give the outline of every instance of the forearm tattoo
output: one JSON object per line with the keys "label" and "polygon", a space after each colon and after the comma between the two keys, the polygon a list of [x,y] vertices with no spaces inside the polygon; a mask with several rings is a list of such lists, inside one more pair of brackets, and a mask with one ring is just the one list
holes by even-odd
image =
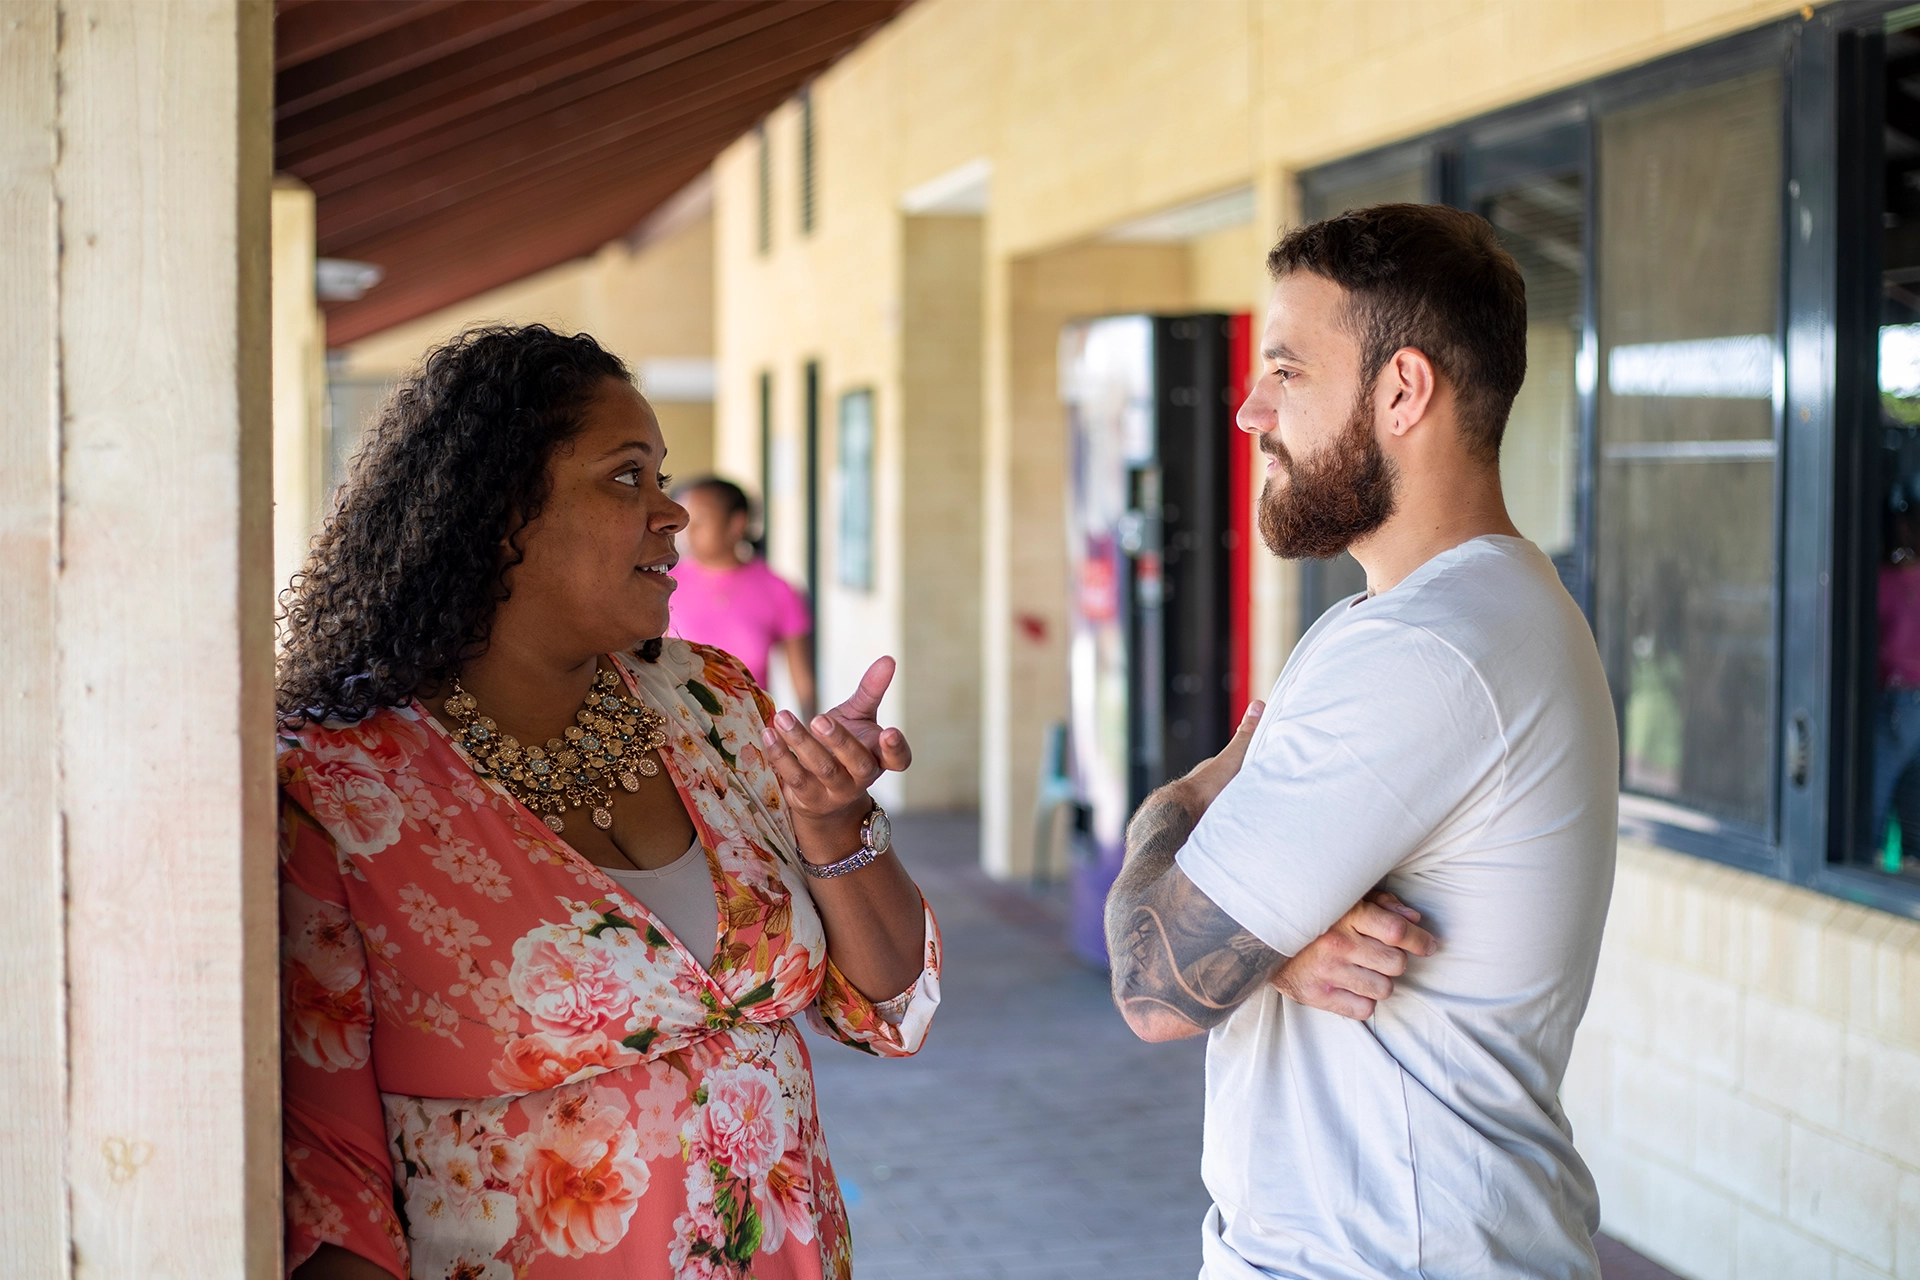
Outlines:
{"label": "forearm tattoo", "polygon": [[1106,929],[1115,1002],[1131,1027],[1147,1038],[1162,1039],[1190,1035],[1218,1024],[1275,972],[1284,957],[1263,944],[1207,898],[1175,865],[1174,858],[1196,821],[1178,799],[1163,792],[1149,798],[1127,828],[1126,862],[1106,901]]}

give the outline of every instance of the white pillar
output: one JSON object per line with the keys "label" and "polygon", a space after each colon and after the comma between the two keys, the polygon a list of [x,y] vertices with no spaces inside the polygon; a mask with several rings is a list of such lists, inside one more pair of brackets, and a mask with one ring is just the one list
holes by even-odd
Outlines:
{"label": "white pillar", "polygon": [[279,1273],[277,1051],[273,828],[268,202],[271,160],[271,8],[261,0],[175,0],[162,4],[31,0],[0,9],[0,385],[0,659],[7,673],[0,770],[10,847],[0,969],[8,993],[0,1046],[10,1096],[0,1150],[0,1273],[23,1276],[264,1278]]}
{"label": "white pillar", "polygon": [[273,451],[273,587],[276,595],[305,563],[308,544],[324,511],[326,470],[324,321],[317,304],[315,279],[316,213],[314,192],[294,178],[276,178],[271,196]]}
{"label": "white pillar", "polygon": [[0,918],[0,988],[6,992],[6,1016],[0,1019],[0,1078],[6,1079],[9,1101],[0,1114],[0,1273],[54,1277],[66,1274],[68,1235],[64,1162],[66,1082],[61,812],[57,791],[54,626],[59,527],[57,302],[58,228],[52,172],[59,142],[56,124],[58,17],[52,4],[12,4],[0,9],[0,379],[9,389],[0,398],[0,656],[5,702],[0,708],[0,810],[7,822],[6,911]]}

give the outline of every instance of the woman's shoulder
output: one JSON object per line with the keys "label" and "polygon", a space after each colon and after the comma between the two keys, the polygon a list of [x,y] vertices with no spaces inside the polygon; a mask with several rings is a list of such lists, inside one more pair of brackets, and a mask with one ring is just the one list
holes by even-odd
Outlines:
{"label": "woman's shoulder", "polygon": [[430,749],[433,731],[422,714],[414,706],[378,708],[363,719],[351,722],[335,720],[308,722],[295,727],[281,727],[275,744],[284,785],[290,769],[321,764],[339,764],[389,774],[404,770]]}

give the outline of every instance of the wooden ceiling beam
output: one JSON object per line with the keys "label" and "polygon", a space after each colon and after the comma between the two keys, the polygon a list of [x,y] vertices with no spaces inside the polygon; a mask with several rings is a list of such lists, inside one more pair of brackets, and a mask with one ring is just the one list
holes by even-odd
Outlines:
{"label": "wooden ceiling beam", "polygon": [[457,0],[357,0],[356,4],[283,2],[277,6],[274,37],[276,72],[380,34],[433,11],[451,7]]}
{"label": "wooden ceiling beam", "polygon": [[[450,245],[445,253],[421,258],[355,302],[328,304],[328,345],[342,345],[596,251],[631,227],[633,192],[616,192],[543,225],[539,236],[503,237],[497,227],[478,240]],[[704,167],[704,159],[688,163],[672,190],[682,187]],[[656,206],[670,191],[651,199]]]}
{"label": "wooden ceiling beam", "polygon": [[[492,188],[483,199],[471,200],[422,216],[345,236],[322,228],[319,241],[323,254],[367,260],[393,270],[409,252],[453,240],[471,228],[497,227],[502,236],[524,235],[527,227],[541,225],[578,201],[596,199],[601,193],[644,189],[654,184],[656,174],[703,154],[709,158],[739,131],[718,122],[705,128],[663,138],[660,144],[644,151],[607,153],[596,163],[583,163],[561,173],[526,174]],[[629,223],[623,232],[652,212],[652,205],[629,199]],[[663,200],[682,183],[657,194]]]}
{"label": "wooden ceiling beam", "polygon": [[[350,197],[327,201],[320,234],[327,240],[366,240],[398,227],[446,215],[471,203],[488,203],[496,194],[523,184],[555,184],[578,174],[610,169],[624,173],[651,163],[656,155],[681,154],[685,138],[695,138],[716,152],[742,133],[738,119],[698,119],[673,106],[661,110],[653,128],[642,123],[633,129],[611,130],[604,136],[577,136],[566,144],[522,157],[510,165],[488,165],[485,157],[475,157],[458,171],[440,170],[414,185],[381,181],[354,189]],[[756,107],[776,106],[780,100],[776,86],[762,86]]]}
{"label": "wooden ceiling beam", "polygon": [[641,79],[620,84],[591,97],[559,104],[533,116],[520,111],[496,126],[492,116],[479,117],[412,146],[402,145],[358,163],[328,171],[297,171],[323,198],[357,213],[365,192],[376,202],[389,201],[405,190],[422,190],[432,182],[480,181],[524,163],[549,163],[608,141],[663,127],[689,115],[722,115],[743,132],[811,75],[831,64],[863,31],[774,28]]}
{"label": "wooden ceiling beam", "polygon": [[[393,171],[384,165],[369,178],[335,188],[332,184],[345,174],[311,181],[325,203],[324,221],[329,234],[364,234],[356,229],[407,220],[482,195],[490,187],[526,174],[565,168],[614,148],[638,146],[690,119],[716,118],[736,137],[791,92],[793,81],[824,61],[817,49],[802,48],[784,57],[775,57],[772,47],[741,64],[750,69],[728,78],[716,67],[694,65],[686,68],[686,81],[709,86],[698,97],[675,86],[646,81],[488,137],[486,148],[467,147],[433,156],[407,157],[411,162]],[[604,122],[583,129],[581,121]]]}
{"label": "wooden ceiling beam", "polygon": [[279,122],[275,146],[290,165],[328,164],[374,152],[407,138],[442,130],[483,109],[539,100],[628,61],[647,61],[647,71],[656,71],[676,57],[694,54],[832,0],[784,0],[772,7],[757,0],[711,0],[677,5],[667,13],[636,13],[636,6],[626,6],[626,17],[603,15],[585,25],[571,25],[562,18],[522,40],[497,41],[439,61],[403,86],[376,86]]}
{"label": "wooden ceiling beam", "polygon": [[[567,10],[583,7],[580,0],[468,0],[454,8],[429,11],[379,35],[378,39],[364,39],[294,65],[276,74],[275,119],[291,117],[347,95],[396,78],[485,42],[505,40],[535,24],[557,25]],[[588,15],[604,23],[617,15],[604,12]],[[602,3],[592,7],[603,11],[625,7]]]}
{"label": "wooden ceiling beam", "polygon": [[316,188],[320,252],[376,262],[386,270],[384,281],[360,300],[326,304],[331,343],[348,342],[593,252],[630,231],[697,176],[726,145],[906,6],[906,0],[487,0],[452,7],[438,0],[278,0],[282,36],[277,160]]}

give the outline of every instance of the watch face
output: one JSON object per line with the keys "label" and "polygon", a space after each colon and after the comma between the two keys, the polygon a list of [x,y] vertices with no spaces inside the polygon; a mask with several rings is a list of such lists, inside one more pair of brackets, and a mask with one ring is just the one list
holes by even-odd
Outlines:
{"label": "watch face", "polygon": [[867,820],[865,845],[876,853],[886,852],[891,846],[891,823],[884,809],[876,807]]}

